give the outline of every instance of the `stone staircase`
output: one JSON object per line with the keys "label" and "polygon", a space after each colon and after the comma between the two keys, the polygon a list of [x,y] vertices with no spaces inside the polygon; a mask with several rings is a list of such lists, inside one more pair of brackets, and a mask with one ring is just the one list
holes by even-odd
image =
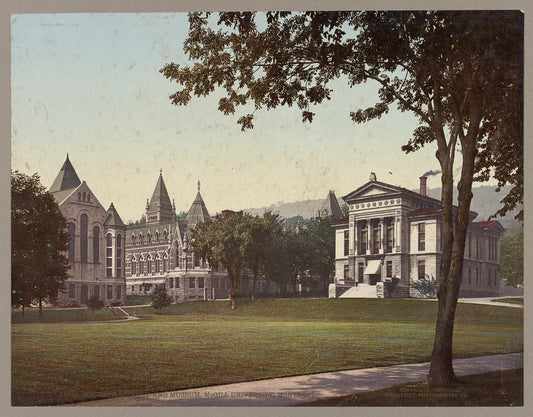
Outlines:
{"label": "stone staircase", "polygon": [[123,317],[124,317],[129,320],[134,320],[139,318],[132,316],[131,316],[125,311],[122,308],[118,307],[108,307],[111,309],[112,313],[118,316]]}
{"label": "stone staircase", "polygon": [[352,287],[338,297],[339,298],[378,298],[377,290],[377,286],[373,286],[368,284],[359,283],[356,287]]}

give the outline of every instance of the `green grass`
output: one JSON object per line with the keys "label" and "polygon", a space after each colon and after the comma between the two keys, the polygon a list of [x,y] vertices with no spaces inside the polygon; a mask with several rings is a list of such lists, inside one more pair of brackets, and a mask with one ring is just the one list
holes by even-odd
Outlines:
{"label": "green grass", "polygon": [[[231,311],[229,302],[196,302],[170,306],[159,316],[149,307],[126,307],[127,312],[145,319],[133,321],[109,323],[46,323],[12,324],[12,401],[14,405],[57,404],[104,398],[301,374],[429,361],[432,346],[437,303],[423,300],[403,299],[283,299],[241,304],[236,311]],[[523,310],[470,304],[460,304],[457,309],[454,343],[454,354],[456,358],[523,351]]]}
{"label": "green grass", "polygon": [[23,317],[21,309],[12,310],[11,315],[11,319],[12,323],[62,323],[73,322],[96,321],[121,320],[124,318],[111,313],[113,312],[108,308],[101,308],[103,309],[93,311],[86,308],[43,308],[43,318],[39,318],[39,312],[38,308],[31,308],[25,311]]}
{"label": "green grass", "polygon": [[522,406],[524,402],[523,379],[523,368],[514,370],[502,371],[459,377],[459,383],[453,387],[429,387],[426,382],[420,382],[396,385],[386,389],[352,395],[317,400],[303,405],[324,407],[341,406],[351,407],[362,406],[409,406],[413,407],[424,406]]}
{"label": "green grass", "polygon": [[127,296],[126,297],[126,304],[127,306],[138,305],[150,304],[151,303],[151,299],[149,295],[129,295]]}
{"label": "green grass", "polygon": [[523,298],[505,298],[501,299],[498,299],[490,300],[494,302],[505,303],[515,304],[522,305],[524,304],[524,302]]}

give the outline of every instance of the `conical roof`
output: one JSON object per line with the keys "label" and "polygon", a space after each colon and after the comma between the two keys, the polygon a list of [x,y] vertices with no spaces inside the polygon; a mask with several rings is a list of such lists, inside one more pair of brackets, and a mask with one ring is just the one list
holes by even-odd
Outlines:
{"label": "conical roof", "polygon": [[339,219],[343,217],[343,213],[341,208],[335,195],[334,191],[330,190],[327,196],[319,210],[318,217],[322,217],[331,216],[335,219]]}
{"label": "conical roof", "polygon": [[205,204],[200,193],[200,182],[198,182],[198,192],[195,199],[192,204],[185,218],[189,228],[194,228],[199,222],[203,222],[209,219],[210,217]]}
{"label": "conical roof", "polygon": [[107,212],[108,215],[106,220],[104,223],[105,226],[125,226],[114,206],[112,202]]}
{"label": "conical roof", "polygon": [[150,201],[148,211],[167,211],[172,212],[172,205],[164,182],[161,171],[155,188]]}
{"label": "conical roof", "polygon": [[50,193],[56,193],[67,190],[73,189],[79,186],[81,182],[74,169],[71,163],[67,153],[67,158],[49,190]]}

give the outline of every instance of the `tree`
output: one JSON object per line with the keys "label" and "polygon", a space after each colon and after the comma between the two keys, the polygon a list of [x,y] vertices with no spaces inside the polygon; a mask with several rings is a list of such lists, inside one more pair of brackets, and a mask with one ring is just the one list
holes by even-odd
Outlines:
{"label": "tree", "polygon": [[[310,109],[331,98],[331,81],[341,77],[350,87],[370,81],[379,86],[379,101],[368,109],[355,109],[349,114],[354,122],[361,123],[384,116],[395,102],[402,112],[410,112],[418,118],[419,124],[403,151],[413,152],[429,144],[436,144],[436,156],[441,169],[443,254],[439,272],[438,311],[433,350],[428,382],[434,386],[456,382],[452,364],[453,326],[462,272],[465,242],[469,219],[473,179],[484,180],[493,175],[501,185],[512,184],[511,192],[504,199],[500,215],[523,201],[521,159],[523,136],[523,14],[518,11],[475,11],[317,12],[293,13],[284,12],[254,13],[220,13],[218,23],[221,28],[216,31],[210,28],[209,15],[196,13],[189,15],[190,30],[184,48],[193,64],[185,68],[171,62],[161,69],[163,75],[181,85],[181,89],[169,97],[174,105],[186,105],[193,95],[200,97],[219,91],[226,91],[217,108],[227,115],[234,114],[237,107],[251,103],[257,109],[296,105],[302,112],[302,120],[312,122],[314,114]],[[461,158],[457,208],[452,207],[455,159]],[[254,113],[247,113],[238,118],[242,131],[253,127]],[[263,16],[264,22],[256,23]]]}
{"label": "tree", "polygon": [[69,266],[65,254],[68,248],[68,235],[66,229],[66,221],[59,211],[58,206],[54,199],[40,183],[39,175],[35,174],[31,177],[16,171],[11,173],[11,219],[12,233],[11,237],[12,293],[12,306],[26,308],[34,301],[38,301],[39,309],[39,315],[42,319],[42,305],[44,301],[52,302],[56,300],[59,292],[64,289],[65,282],[69,277],[68,272]]}
{"label": "tree", "polygon": [[280,272],[277,266],[279,262],[279,247],[283,233],[281,217],[267,210],[262,217],[256,216],[248,217],[249,239],[245,249],[245,260],[246,266],[252,273],[252,280],[251,299],[254,300],[256,282],[259,275],[271,281],[276,281],[275,275]]}
{"label": "tree", "polygon": [[501,245],[500,262],[500,269],[501,279],[505,281],[507,285],[515,287],[524,284],[524,253],[523,240],[524,238],[523,227],[520,227],[518,231],[514,231],[514,233],[510,233],[502,239]]}
{"label": "tree", "polygon": [[150,297],[152,301],[151,307],[159,310],[160,315],[162,308],[166,308],[171,304],[172,300],[170,296],[167,292],[166,288],[164,284],[160,285],[156,285]]}
{"label": "tree", "polygon": [[331,225],[333,217],[326,217],[311,220],[307,225],[305,231],[305,238],[308,242],[307,246],[308,252],[307,257],[309,261],[310,273],[319,275],[322,291],[327,297],[330,278],[335,269],[335,232]]}
{"label": "tree", "polygon": [[231,285],[230,294],[232,305],[232,310],[236,310],[236,296],[238,295],[241,278],[241,273],[246,264],[247,258],[247,248],[251,240],[250,225],[250,215],[246,214],[241,211],[237,212],[228,212],[216,215],[214,220],[199,223],[192,232],[191,244],[195,254],[202,259],[207,261],[213,270],[218,270],[221,265],[226,271],[230,280]]}

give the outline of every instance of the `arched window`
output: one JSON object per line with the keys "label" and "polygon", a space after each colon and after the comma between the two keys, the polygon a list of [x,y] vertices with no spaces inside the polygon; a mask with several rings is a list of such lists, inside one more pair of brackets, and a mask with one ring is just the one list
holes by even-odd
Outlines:
{"label": "arched window", "polygon": [[85,190],[82,194],[82,199],[85,203],[86,199],[86,194]]}
{"label": "arched window", "polygon": [[158,274],[160,273],[160,259],[159,255],[156,255],[155,264],[155,273]]}
{"label": "arched window", "polygon": [[81,201],[81,192],[78,192],[78,201]]}
{"label": "arched window", "polygon": [[136,263],[135,258],[132,258],[131,263],[131,274],[132,276],[136,274]]}
{"label": "arched window", "polygon": [[137,275],[144,274],[144,260],[141,258],[139,261],[139,270]]}
{"label": "arched window", "polygon": [[146,266],[147,264],[147,274],[150,275],[152,274],[152,259],[150,254],[147,259]]}
{"label": "arched window", "polygon": [[147,243],[149,243],[150,245],[151,241],[151,235],[149,232],[147,235]]}
{"label": "arched window", "polygon": [[156,243],[159,243],[159,232],[156,232],[155,236],[156,240]]}
{"label": "arched window", "polygon": [[106,276],[108,277],[112,277],[113,275],[113,261],[112,257],[113,255],[112,238],[112,234],[108,233],[106,237]]}
{"label": "arched window", "polygon": [[100,227],[96,226],[93,229],[93,262],[95,263],[99,263],[99,239],[100,241],[99,232],[99,228]]}
{"label": "arched window", "polygon": [[135,245],[136,238],[135,235],[132,234],[131,239],[132,245]]}
{"label": "arched window", "polygon": [[80,218],[80,259],[82,263],[87,263],[88,243],[88,217],[86,214],[82,214]]}
{"label": "arched window", "polygon": [[168,256],[165,252],[164,258],[162,263],[163,265],[163,273],[166,273],[167,269]]}
{"label": "arched window", "polygon": [[168,238],[167,232],[166,229],[163,233],[163,238],[164,242],[167,242]]}
{"label": "arched window", "polygon": [[70,263],[74,262],[75,256],[75,224],[73,223],[68,223],[67,230],[68,228],[68,239],[69,237],[68,246],[68,259]]}
{"label": "arched window", "polygon": [[121,278],[122,274],[122,241],[121,234],[116,235],[116,276]]}

